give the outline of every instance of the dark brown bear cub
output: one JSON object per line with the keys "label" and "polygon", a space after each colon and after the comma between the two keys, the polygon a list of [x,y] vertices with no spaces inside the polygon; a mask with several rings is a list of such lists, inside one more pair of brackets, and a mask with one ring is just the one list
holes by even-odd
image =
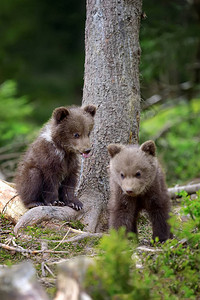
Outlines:
{"label": "dark brown bear cub", "polygon": [[84,107],[59,107],[53,111],[52,117],[49,121],[42,129],[37,139],[29,147],[18,167],[15,179],[17,190],[23,202],[27,208],[43,205],[67,205],[77,210],[82,209],[83,205],[74,195],[74,191],[76,186],[79,169],[79,155],[88,156],[91,149],[89,136],[94,124],[94,116],[96,112],[96,108],[92,104]]}
{"label": "dark brown bear cub", "polygon": [[153,229],[153,239],[158,237],[160,241],[166,241],[170,236],[170,229],[167,221],[169,217],[170,205],[170,201],[167,190],[163,173],[156,157],[156,147],[154,141],[147,141],[140,146],[132,145],[125,146],[118,144],[111,144],[108,146],[108,150],[111,157],[110,164],[110,193],[111,193],[108,206],[110,214],[109,226],[117,229],[122,226],[126,227],[127,232],[132,232],[137,233],[137,221],[140,211],[144,209],[147,211],[151,221]]}

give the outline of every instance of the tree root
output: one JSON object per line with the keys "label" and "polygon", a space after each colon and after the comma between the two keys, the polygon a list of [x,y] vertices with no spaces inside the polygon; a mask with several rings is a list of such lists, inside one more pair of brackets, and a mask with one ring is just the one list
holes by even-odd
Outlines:
{"label": "tree root", "polygon": [[[67,206],[63,207],[45,206],[38,206],[27,211],[20,219],[17,223],[14,228],[14,234],[17,235],[20,229],[27,226],[33,226],[33,225],[41,223],[43,221],[49,221],[53,219],[61,220],[64,221],[68,221],[75,220],[83,214],[83,211],[76,211],[71,208]],[[190,194],[194,193],[200,189],[200,183],[197,184],[182,186],[167,189],[171,198],[175,198],[177,193],[183,190],[184,190],[189,194]]]}
{"label": "tree root", "polygon": [[63,207],[45,206],[38,206],[27,211],[20,219],[17,223],[14,228],[14,234],[17,235],[19,230],[27,226],[33,226],[33,225],[41,223],[43,221],[48,221],[54,219],[60,220],[63,221],[69,221],[77,219],[77,218],[81,213],[81,211],[76,211],[71,208],[67,206]]}

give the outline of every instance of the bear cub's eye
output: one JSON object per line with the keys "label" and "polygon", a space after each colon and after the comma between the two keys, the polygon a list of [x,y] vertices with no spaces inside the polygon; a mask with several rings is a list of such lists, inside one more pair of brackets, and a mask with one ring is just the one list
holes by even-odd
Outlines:
{"label": "bear cub's eye", "polygon": [[126,178],[124,177],[126,176],[122,173],[120,174],[122,179]]}
{"label": "bear cub's eye", "polygon": [[75,133],[74,136],[74,138],[79,138],[81,136],[77,133]]}
{"label": "bear cub's eye", "polygon": [[140,178],[141,176],[141,172],[139,171],[137,171],[135,175],[136,178]]}

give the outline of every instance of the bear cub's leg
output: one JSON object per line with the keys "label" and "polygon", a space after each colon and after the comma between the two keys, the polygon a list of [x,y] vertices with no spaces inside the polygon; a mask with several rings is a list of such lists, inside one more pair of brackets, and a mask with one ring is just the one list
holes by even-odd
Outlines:
{"label": "bear cub's leg", "polygon": [[49,182],[45,184],[45,183],[42,172],[37,168],[30,168],[28,171],[27,176],[25,180],[24,185],[21,185],[21,195],[22,199],[27,208],[31,208],[39,206],[54,205],[59,205],[58,192],[58,186],[55,181]]}
{"label": "bear cub's leg", "polygon": [[67,177],[63,180],[59,189],[59,199],[60,201],[66,203],[63,205],[66,205],[73,208],[73,209],[80,210],[83,208],[83,205],[81,201],[76,198],[75,193],[75,189],[77,181],[77,176],[73,174],[71,174],[71,175],[68,179]]}
{"label": "bear cub's leg", "polygon": [[109,222],[109,227],[111,228],[118,229],[123,226],[126,228],[126,232],[132,232],[136,234],[137,234],[137,221],[139,213],[139,212],[135,206],[136,205],[132,205],[124,206],[123,203],[119,202],[119,207],[113,207],[113,208],[108,211],[110,211]]}
{"label": "bear cub's leg", "polygon": [[45,205],[42,196],[43,185],[42,182],[42,174],[40,170],[36,168],[31,168],[28,173],[24,181],[25,181],[23,186],[21,183],[20,187],[20,191],[21,197],[23,201],[27,208],[31,208],[42,205]]}
{"label": "bear cub's leg", "polygon": [[163,242],[167,240],[170,236],[170,227],[167,221],[169,219],[169,215],[165,212],[160,209],[154,211],[154,210],[149,212],[150,219],[152,223],[153,232],[153,236],[152,237],[154,241],[156,237],[158,237],[160,242]]}

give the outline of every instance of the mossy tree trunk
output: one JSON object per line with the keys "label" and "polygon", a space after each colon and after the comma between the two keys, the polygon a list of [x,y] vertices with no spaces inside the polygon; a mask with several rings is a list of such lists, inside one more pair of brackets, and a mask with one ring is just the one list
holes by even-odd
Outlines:
{"label": "mossy tree trunk", "polygon": [[85,45],[86,49],[85,68],[83,99],[83,105],[89,104],[93,104],[97,106],[97,113],[95,117],[95,124],[91,139],[93,143],[93,154],[91,158],[84,161],[84,167],[83,174],[79,191],[79,196],[84,205],[84,216],[81,220],[87,225],[87,229],[91,231],[98,231],[106,228],[106,209],[109,193],[107,167],[109,162],[109,158],[106,146],[110,143],[134,143],[138,141],[138,137],[140,114],[140,97],[139,74],[140,49],[139,42],[139,33],[142,3],[142,0],[111,0],[107,1],[97,0],[87,0],[87,14],[85,34]]}

